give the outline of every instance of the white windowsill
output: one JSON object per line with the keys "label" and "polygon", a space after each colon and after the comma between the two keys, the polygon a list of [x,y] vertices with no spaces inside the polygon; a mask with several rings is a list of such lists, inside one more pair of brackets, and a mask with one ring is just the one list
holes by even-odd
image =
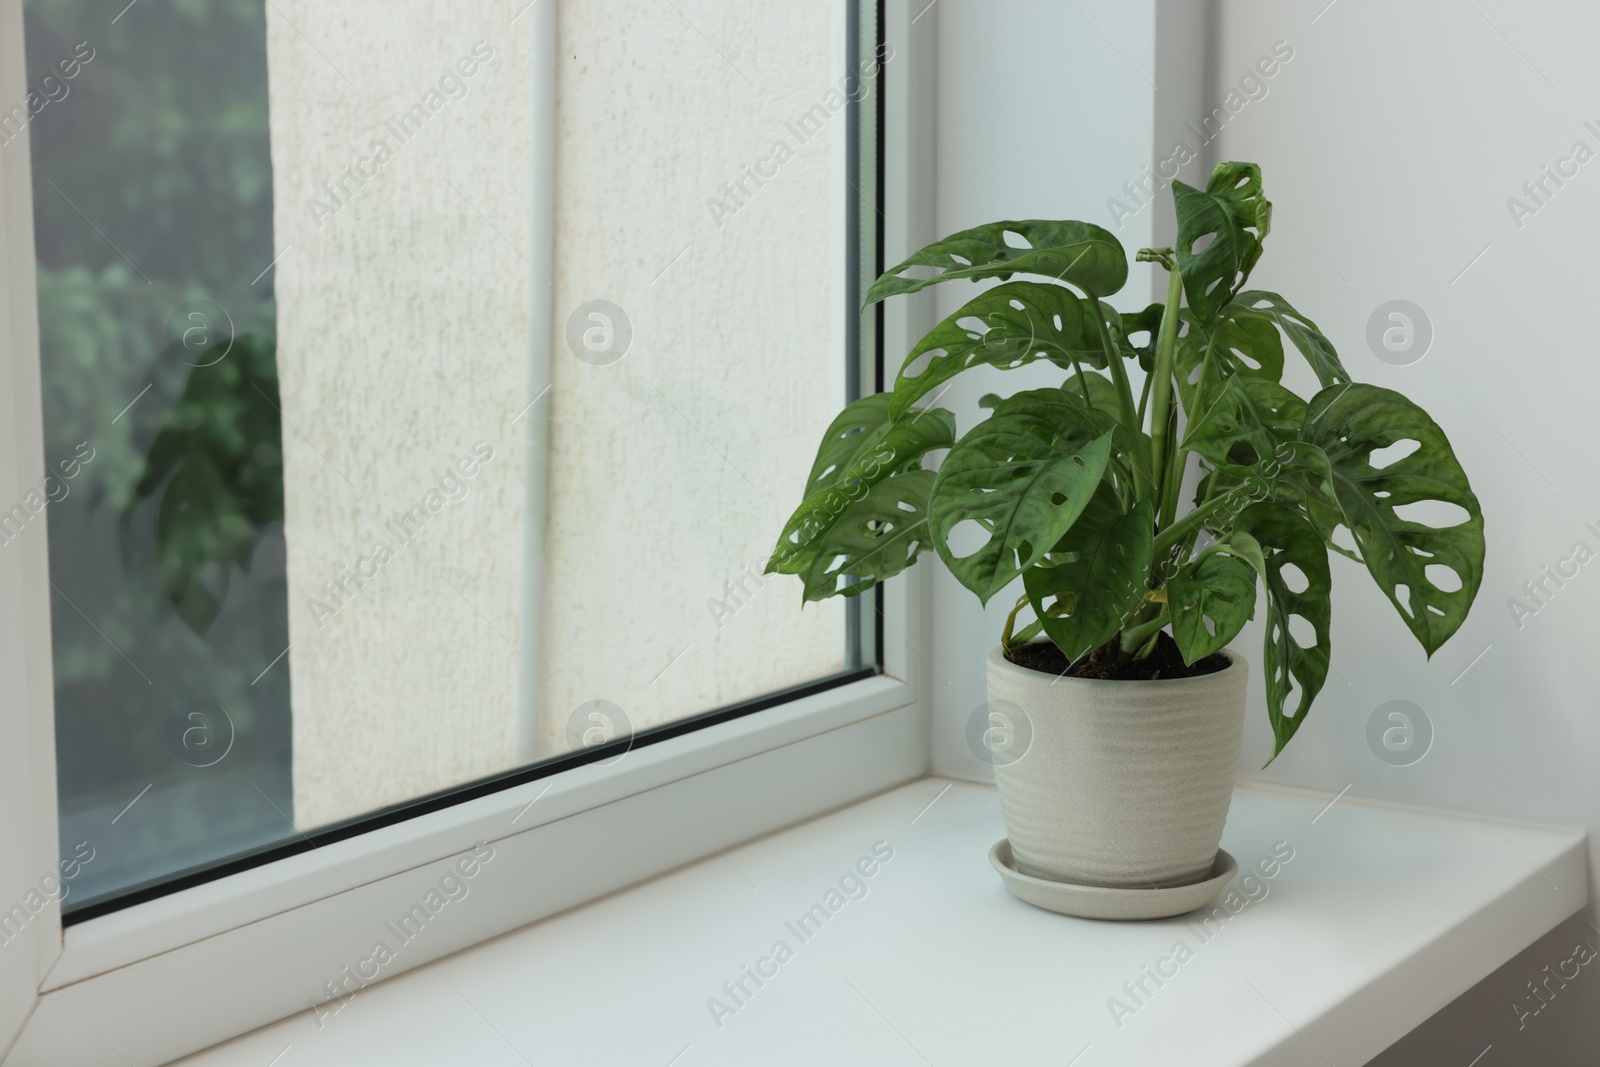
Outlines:
{"label": "white windowsill", "polygon": [[[309,1010],[180,1062],[189,1067],[310,1067],[356,1063],[503,1065],[569,1063],[673,1065],[1070,1063],[1222,1065],[1365,1062],[1588,901],[1586,842],[1583,833],[1356,800],[1243,786],[1237,791],[1223,843],[1245,869],[1286,841],[1295,856],[1207,941],[1197,931],[1199,914],[1153,923],[1117,924],[1069,919],[1038,910],[1007,895],[985,855],[1003,831],[992,787],[924,779],[374,985],[319,1022]],[[793,923],[881,840],[894,852],[865,882],[866,894],[846,903],[804,943],[785,923]],[[780,940],[794,951],[747,1001],[718,1028],[706,1003],[761,960]],[[1193,953],[1118,1026],[1107,1003],[1158,963],[1181,939]]]}

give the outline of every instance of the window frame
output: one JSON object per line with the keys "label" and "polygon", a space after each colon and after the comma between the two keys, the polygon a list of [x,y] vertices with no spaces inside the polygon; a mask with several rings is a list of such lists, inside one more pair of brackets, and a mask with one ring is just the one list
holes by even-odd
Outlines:
{"label": "window frame", "polygon": [[[912,568],[877,593],[880,672],[637,747],[615,763],[592,762],[418,814],[61,927],[58,907],[46,908],[27,929],[34,951],[0,954],[0,1051],[21,1023],[19,989],[38,993],[8,1063],[159,1064],[302,1010],[311,1020],[320,982],[368,952],[384,917],[400,913],[479,841],[493,845],[496,858],[473,883],[472,901],[376,981],[735,845],[922,776],[930,766],[925,568]],[[3,719],[30,742],[0,755],[0,799],[13,802],[4,840],[19,843],[0,856],[0,888],[25,884],[58,862],[49,584],[43,521],[19,552],[0,553],[0,668],[15,666],[25,699],[9,701]],[[932,238],[934,18],[920,19],[926,0],[880,0],[876,5],[889,55],[873,97],[880,156],[877,187],[858,190],[879,216],[880,260],[895,263]],[[40,482],[44,469],[27,135],[0,150],[0,299],[9,303],[10,330],[0,333],[0,416],[16,429],[13,441],[0,438],[0,493]],[[879,305],[876,330],[862,338],[862,353],[905,351],[932,319],[930,295]],[[21,0],[0,1],[0,100],[25,87]],[[554,4],[526,13],[540,47],[555,48]],[[864,375],[867,390],[884,387],[882,367]],[[835,21],[842,40],[849,37],[842,3]]]}

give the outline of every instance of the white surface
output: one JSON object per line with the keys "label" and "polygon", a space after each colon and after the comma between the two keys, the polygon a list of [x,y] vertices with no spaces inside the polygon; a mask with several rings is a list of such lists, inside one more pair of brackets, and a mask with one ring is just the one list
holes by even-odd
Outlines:
{"label": "white surface", "polygon": [[[33,1006],[38,982],[60,951],[59,904],[49,890],[59,893],[52,675],[49,650],[51,606],[46,554],[48,514],[44,496],[46,464],[43,453],[28,132],[0,146],[0,512],[27,518],[20,530],[12,517],[0,549],[0,676],[8,681],[0,703],[0,857],[0,914],[22,905],[27,920],[19,931],[14,919],[0,948],[0,1058]],[[15,0],[0,1],[0,109],[26,99],[21,4]]]}
{"label": "white surface", "polygon": [[[364,990],[319,1025],[311,1010],[187,1060],[183,1067],[310,1067],[352,1064],[740,1064],[970,1064],[998,1062],[1105,1065],[1359,1064],[1582,904],[1588,895],[1581,833],[1513,825],[1324,797],[1241,789],[1223,843],[1247,866],[1287,844],[1294,856],[1205,944],[1184,918],[1145,924],[1101,923],[1052,915],[1010,897],[984,856],[1002,830],[992,788],[925,779]],[[894,853],[805,944],[785,927],[817,902],[879,841]],[[794,954],[718,1029],[706,1002],[783,939]],[[1106,1003],[1183,939],[1193,956],[1118,1029]]]}
{"label": "white surface", "polygon": [[926,717],[905,685],[880,676],[632,751],[610,767],[592,765],[457,806],[68,928],[65,952],[34,1012],[6,1067],[152,1067],[303,1010],[346,965],[367,955],[382,924],[423,898],[455,856],[486,840],[498,851],[490,870],[471,883],[471,906],[454,907],[383,971],[388,977],[534,921],[919,776],[926,768]]}

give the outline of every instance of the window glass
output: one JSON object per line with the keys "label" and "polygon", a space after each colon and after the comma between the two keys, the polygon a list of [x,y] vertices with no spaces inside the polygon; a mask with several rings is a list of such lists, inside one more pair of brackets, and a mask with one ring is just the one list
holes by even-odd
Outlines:
{"label": "window glass", "polygon": [[[797,584],[760,573],[815,452],[815,428],[860,388],[858,288],[873,225],[856,225],[872,84],[860,78],[855,6],[711,0],[639,9],[620,0],[560,0],[556,48],[538,48],[529,4],[222,0],[138,0],[119,11],[89,0],[25,0],[29,98],[0,117],[0,151],[31,150],[48,475],[36,494],[0,517],[0,540],[49,536],[62,854],[92,848],[65,900],[69,912],[478,779],[871,665],[872,602],[800,605]],[[539,141],[539,107],[554,91],[554,141]]]}

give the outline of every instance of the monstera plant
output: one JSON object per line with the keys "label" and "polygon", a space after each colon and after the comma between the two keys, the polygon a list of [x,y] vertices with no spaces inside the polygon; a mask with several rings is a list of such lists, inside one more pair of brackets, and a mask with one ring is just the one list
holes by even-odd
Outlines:
{"label": "monstera plant", "polygon": [[[1004,221],[965,230],[924,248],[875,281],[866,303],[962,279],[998,280],[931,329],[907,356],[891,391],[852,402],[827,428],[800,505],[779,536],[767,570],[801,577],[805,600],[860,595],[933,548],[958,580],[985,603],[1022,580],[1001,644],[1008,659],[1030,643],[1053,642],[1068,674],[1089,665],[1135,666],[1168,640],[1191,666],[1224,649],[1256,611],[1258,582],[1266,610],[1263,667],[1275,757],[1302,724],[1330,669],[1330,552],[1362,563],[1430,657],[1460,627],[1480,585],[1485,551],[1481,508],[1443,430],[1421,407],[1391,389],[1355,382],[1316,323],[1275,292],[1246,288],[1272,224],[1258,165],[1227,162],[1199,189],[1174,181],[1177,247],[1140,249],[1136,257],[1166,271],[1165,302],[1122,313],[1103,303],[1126,285],[1130,261],[1116,237],[1101,227],[1077,221]],[[960,373],[979,367],[1019,368],[1043,360],[1064,372],[1061,385],[983,398],[986,417],[960,436],[952,412],[923,403]],[[1305,399],[1282,383],[1291,350],[1307,363],[1321,387]],[[1454,524],[1429,525],[1443,511]]]}

